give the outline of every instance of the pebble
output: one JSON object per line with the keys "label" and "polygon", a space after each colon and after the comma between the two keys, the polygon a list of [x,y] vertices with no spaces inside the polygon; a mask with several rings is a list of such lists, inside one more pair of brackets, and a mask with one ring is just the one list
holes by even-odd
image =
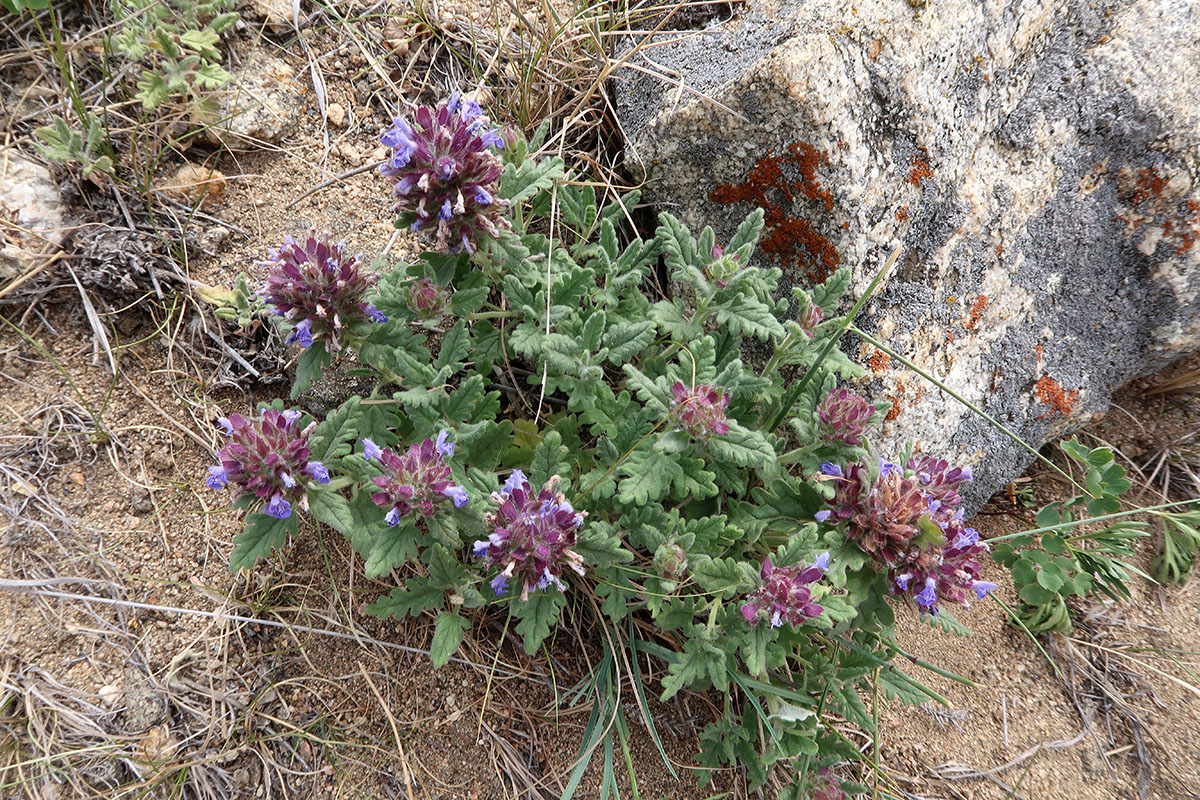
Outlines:
{"label": "pebble", "polygon": [[339,128],[344,127],[346,119],[346,111],[344,106],[340,103],[335,102],[330,104],[326,107],[326,119],[334,126]]}
{"label": "pebble", "polygon": [[201,236],[199,242],[201,248],[206,251],[213,252],[217,250],[231,235],[231,231],[223,226],[217,225],[206,229]]}
{"label": "pebble", "polygon": [[217,170],[194,164],[184,164],[167,182],[163,189],[167,194],[189,204],[202,201],[215,202],[221,199],[226,187],[225,175]]}

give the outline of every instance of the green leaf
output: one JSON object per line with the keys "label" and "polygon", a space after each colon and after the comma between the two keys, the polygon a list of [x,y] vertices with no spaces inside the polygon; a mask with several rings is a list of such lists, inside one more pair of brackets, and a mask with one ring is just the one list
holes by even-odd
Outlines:
{"label": "green leaf", "polygon": [[405,616],[417,616],[427,610],[433,610],[443,607],[445,599],[445,590],[425,579],[410,579],[405,586],[393,589],[389,594],[380,598],[375,603],[365,606],[365,612],[381,618],[401,618]]}
{"label": "green leaf", "polygon": [[750,563],[732,558],[713,558],[702,553],[695,560],[691,567],[692,574],[701,588],[706,592],[719,595],[724,599],[728,600],[736,594],[753,590],[757,586],[758,572]]}
{"label": "green leaf", "polygon": [[904,672],[894,665],[887,665],[878,671],[878,686],[887,697],[908,705],[917,706],[930,700],[941,703],[945,702],[941,696]]}
{"label": "green leaf", "polygon": [[378,577],[387,573],[392,569],[400,567],[409,559],[418,556],[421,535],[412,523],[401,519],[400,524],[384,528],[373,544],[365,563],[365,574],[369,577]]}
{"label": "green leaf", "polygon": [[[309,436],[309,449],[310,459],[324,463],[328,466],[331,461],[344,457],[352,451],[352,443],[359,435],[359,424],[364,416],[360,407],[360,397],[354,396],[332,412],[322,421],[318,423]],[[376,442],[384,446],[385,442]]]}
{"label": "green leaf", "polygon": [[371,493],[374,488],[374,483],[366,483],[347,506],[351,515],[349,528],[344,532],[349,539],[354,550],[364,559],[368,557],[376,540],[387,528],[384,510],[371,500]]}
{"label": "green leaf", "polygon": [[684,687],[701,692],[711,686],[725,692],[727,685],[726,661],[728,654],[725,650],[713,643],[710,637],[704,633],[701,626],[693,626],[692,635],[685,643],[677,661],[670,665],[667,676],[662,681],[663,693],[661,699],[666,701]]}
{"label": "green leaf", "polygon": [[235,536],[233,542],[234,546],[230,558],[230,569],[234,572],[253,567],[256,562],[284,544],[289,535],[295,535],[299,529],[295,512],[285,519],[280,519],[261,513],[253,513],[248,516],[243,530]]}
{"label": "green leaf", "polygon": [[577,537],[577,542],[573,549],[583,557],[584,563],[590,566],[603,567],[618,563],[628,563],[634,559],[634,554],[624,548],[621,538],[609,523],[597,521],[586,525],[580,531]]}
{"label": "green leaf", "polygon": [[509,200],[514,206],[540,192],[550,189],[556,181],[564,178],[564,162],[558,158],[545,158],[537,161],[526,160],[519,167],[511,163],[507,164],[500,183],[499,194],[501,198]]}
{"label": "green leaf", "polygon": [[492,288],[489,284],[477,287],[460,289],[455,291],[451,298],[451,311],[456,316],[464,316],[478,311],[483,305]]}
{"label": "green leaf", "polygon": [[463,425],[458,428],[456,439],[456,456],[461,462],[486,470],[493,469],[499,464],[504,455],[512,447],[513,423],[507,419],[499,423],[490,420],[471,424]]}
{"label": "green leaf", "polygon": [[320,379],[323,369],[331,364],[332,358],[326,349],[323,341],[317,340],[310,346],[303,349],[296,361],[296,374],[291,393],[293,399],[310,389],[312,381]]}
{"label": "green leaf", "polygon": [[628,477],[620,481],[618,488],[618,500],[622,503],[637,505],[642,505],[665,496],[673,482],[684,478],[683,469],[673,455],[654,448],[636,450],[617,468]]}
{"label": "green leaf", "polygon": [[439,372],[445,369],[449,369],[451,375],[460,370],[470,351],[470,342],[465,319],[459,319],[457,323],[443,335],[440,352],[432,367]]}
{"label": "green leaf", "polygon": [[639,399],[654,415],[666,415],[672,403],[672,396],[671,391],[664,380],[659,381],[653,380],[632,364],[624,364],[623,369],[627,377],[627,385],[636,392]]}
{"label": "green leaf", "polygon": [[530,470],[529,479],[532,486],[541,486],[554,475],[566,476],[570,471],[566,457],[569,449],[562,445],[562,437],[558,431],[551,429],[545,431],[542,441],[536,448]]}
{"label": "green leaf", "polygon": [[559,614],[566,602],[565,594],[552,588],[547,591],[539,591],[531,594],[525,602],[514,600],[511,606],[512,614],[520,620],[515,630],[524,637],[524,651],[530,655],[536,653],[558,619]]}
{"label": "green leaf", "polygon": [[759,208],[751,212],[740,225],[726,248],[727,253],[731,255],[737,254],[741,264],[748,264],[752,256],[754,247],[760,236],[764,226],[764,210]]}
{"label": "green leaf", "polygon": [[668,338],[683,342],[689,342],[699,338],[703,332],[702,327],[684,318],[686,310],[681,299],[662,300],[655,303],[650,309],[650,317],[659,327]]}
{"label": "green leaf", "polygon": [[345,535],[349,535],[354,526],[354,515],[346,499],[337,492],[324,489],[313,488],[308,492],[309,512],[315,519],[337,530]]}
{"label": "green leaf", "polygon": [[604,344],[609,350],[607,359],[615,365],[622,365],[631,360],[653,341],[656,327],[654,321],[644,321],[636,323],[620,323],[610,326],[605,334]]}
{"label": "green leaf", "polygon": [[179,41],[186,47],[198,53],[205,58],[214,61],[220,61],[221,53],[216,47],[219,41],[219,35],[214,31],[205,29],[203,30],[189,30],[179,35]]}
{"label": "green leaf", "polygon": [[742,294],[728,299],[716,308],[718,323],[737,333],[766,341],[773,337],[783,338],[785,332],[783,326],[776,317],[771,306],[755,298]]}
{"label": "green leaf", "polygon": [[810,291],[812,302],[821,307],[825,317],[830,317],[836,310],[839,302],[851,283],[852,272],[847,266],[839,269],[822,284],[814,286]]}
{"label": "green leaf", "polygon": [[454,611],[443,611],[437,618],[430,651],[431,659],[434,667],[439,668],[447,663],[451,657],[457,650],[470,626],[470,622]]}
{"label": "green leaf", "polygon": [[740,466],[758,468],[775,461],[775,450],[764,434],[745,428],[735,421],[729,420],[730,429],[726,434],[713,436],[708,440],[706,445],[710,453],[717,459],[732,462]]}
{"label": "green leaf", "polygon": [[936,614],[921,614],[917,617],[931,627],[939,628],[947,633],[964,637],[969,637],[974,635],[972,631],[941,606]]}
{"label": "green leaf", "polygon": [[1056,599],[1056,593],[1046,589],[1037,583],[1027,583],[1018,590],[1018,596],[1025,602],[1034,606],[1039,606],[1047,604]]}
{"label": "green leaf", "polygon": [[763,675],[766,671],[766,654],[767,648],[773,637],[774,630],[767,624],[752,625],[742,644],[742,652],[747,671],[753,676]]}

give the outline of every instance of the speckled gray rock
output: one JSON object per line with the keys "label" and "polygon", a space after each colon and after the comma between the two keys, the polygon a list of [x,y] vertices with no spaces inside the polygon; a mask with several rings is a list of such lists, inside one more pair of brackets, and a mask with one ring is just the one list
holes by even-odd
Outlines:
{"label": "speckled gray rock", "polygon": [[42,263],[57,250],[65,235],[64,204],[57,185],[47,169],[25,157],[14,148],[2,148],[0,152],[0,282],[15,279]]}
{"label": "speckled gray rock", "polygon": [[[672,84],[627,69],[617,97],[632,160],[649,171],[651,198],[695,227],[711,223],[723,239],[755,204],[768,211],[761,255],[783,267],[786,279],[804,285],[842,264],[853,265],[859,293],[897,244],[905,248],[881,295],[866,307],[862,326],[1036,445],[1073,428],[1107,408],[1112,389],[1200,346],[1200,7],[1173,0],[1106,2],[932,0],[917,11],[904,0],[862,0],[854,4],[807,0],[780,5],[751,0],[736,18],[651,50],[639,66],[670,77]],[[992,426],[912,372],[865,345],[855,354],[872,369],[869,389],[894,401],[879,447],[892,453],[911,437],[922,448],[977,467],[971,508],[1020,472],[1032,458]]]}
{"label": "speckled gray rock", "polygon": [[197,109],[195,123],[207,125],[203,135],[212,143],[242,150],[279,142],[296,130],[303,110],[306,86],[297,79],[294,70],[282,61],[257,50],[235,71],[229,84],[217,97],[215,109]]}

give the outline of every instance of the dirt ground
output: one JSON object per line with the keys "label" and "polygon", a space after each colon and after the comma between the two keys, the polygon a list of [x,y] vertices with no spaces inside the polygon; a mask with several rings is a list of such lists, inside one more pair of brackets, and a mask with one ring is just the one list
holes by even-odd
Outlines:
{"label": "dirt ground", "polygon": [[[202,486],[219,437],[213,420],[281,392],[244,380],[225,386],[213,365],[189,357],[194,310],[164,319],[137,308],[112,315],[120,356],[117,373],[98,355],[76,289],[67,286],[31,307],[5,307],[0,339],[0,511],[0,732],[0,797],[427,798],[558,798],[580,745],[591,704],[568,702],[570,689],[589,674],[600,644],[569,635],[579,617],[572,607],[545,660],[527,658],[505,633],[503,617],[482,617],[454,663],[434,672],[423,652],[433,633],[430,619],[382,623],[361,611],[391,584],[364,579],[358,559],[338,536],[304,525],[297,541],[245,579],[228,573],[227,557],[238,525],[225,495]],[[953,707],[902,707],[879,700],[880,760],[894,784],[880,783],[878,796],[917,798],[1195,798],[1200,788],[1200,588],[1193,582],[1167,590],[1137,580],[1132,603],[1082,605],[1076,634],[1034,640],[1010,626],[1000,604],[984,601],[959,616],[975,635],[954,638],[901,611],[900,642],[908,651],[978,682],[974,689],[911,667]],[[232,232],[212,253],[193,250],[189,276],[202,284],[227,284],[286,234],[328,228],[370,256],[404,257],[414,245],[391,228],[386,184],[370,170],[338,180],[308,197],[309,189],[367,161],[391,115],[370,75],[366,94],[341,77],[357,67],[330,32],[317,31],[308,45],[326,61],[326,101],[354,110],[346,127],[325,126],[310,93],[300,132],[275,149],[215,155],[194,147],[186,157],[225,173],[225,190],[192,218],[192,239],[221,223]],[[737,775],[722,774],[703,792],[688,769],[716,698],[694,695],[650,706],[680,780],[666,770],[630,696],[623,698],[638,786],[632,789],[617,754],[618,783],[635,798],[745,797]],[[1196,416],[1163,398],[1143,399],[1152,378],[1129,388],[1096,432],[1141,464]],[[1033,511],[999,496],[975,522],[986,538],[1031,526]],[[1062,490],[1037,469],[1028,483],[1040,504]],[[600,774],[593,763],[576,797],[595,797]],[[1004,603],[1016,602],[999,566],[988,566]],[[274,50],[303,74],[309,65],[299,52]],[[1157,545],[1151,538],[1143,545],[1143,569]],[[160,165],[165,182],[183,162]]]}

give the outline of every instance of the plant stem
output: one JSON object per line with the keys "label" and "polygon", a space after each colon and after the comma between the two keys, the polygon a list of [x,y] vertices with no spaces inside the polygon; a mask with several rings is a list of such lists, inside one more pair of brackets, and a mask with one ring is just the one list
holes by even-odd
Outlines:
{"label": "plant stem", "polygon": [[873,279],[850,311],[838,325],[840,330],[829,337],[813,364],[809,366],[804,375],[793,385],[784,399],[778,412],[772,421],[764,428],[768,432],[773,432],[781,426],[807,384],[817,372],[819,367],[837,343],[843,333],[852,327],[854,320],[865,304],[873,295],[886,274],[888,273],[902,251],[902,247],[897,247]]}
{"label": "plant stem", "polygon": [[1162,509],[1197,503],[1200,501],[1192,500],[1177,501],[1160,505],[1136,509],[1095,517],[1090,517],[1082,519],[1005,535],[988,539],[989,543],[997,542],[1017,538],[1022,536],[1039,534],[1049,532],[1057,532],[1067,528],[1124,517],[1140,513],[1156,512]]}

